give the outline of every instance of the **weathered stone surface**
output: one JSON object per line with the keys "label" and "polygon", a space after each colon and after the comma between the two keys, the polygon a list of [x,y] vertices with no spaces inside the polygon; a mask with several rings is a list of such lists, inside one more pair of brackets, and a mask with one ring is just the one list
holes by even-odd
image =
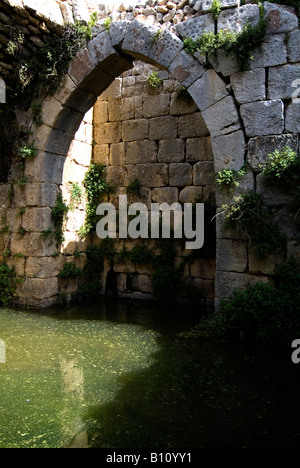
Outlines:
{"label": "weathered stone surface", "polygon": [[235,131],[240,129],[239,117],[235,103],[232,97],[228,96],[202,112],[202,115],[204,119],[211,136],[217,136],[231,133]]}
{"label": "weathered stone surface", "polygon": [[93,145],[82,142],[73,139],[69,152],[72,155],[73,159],[77,164],[88,167],[89,166],[91,162],[92,152],[92,146]]}
{"label": "weathered stone surface", "polygon": [[119,122],[114,122],[110,123],[106,123],[102,125],[98,128],[96,129],[95,136],[96,141],[97,141],[102,144],[115,143],[120,142],[122,138],[122,124]]}
{"label": "weathered stone surface", "polygon": [[64,22],[60,8],[58,3],[54,0],[23,0],[24,7],[34,11],[38,17],[46,18],[52,22],[58,24],[62,26]]}
{"label": "weathered stone surface", "polygon": [[177,136],[178,118],[171,116],[161,117],[150,119],[149,138],[152,140],[175,139]]}
{"label": "weathered stone surface", "polygon": [[195,203],[197,199],[198,200],[202,200],[203,192],[203,191],[202,187],[198,186],[197,187],[193,186],[188,186],[183,189],[180,193],[179,197],[179,201],[182,203]]}
{"label": "weathered stone surface", "polygon": [[157,203],[161,204],[163,203],[167,203],[170,205],[178,202],[178,188],[172,187],[166,187],[162,188],[157,188],[153,189],[152,194],[152,199],[153,203]]}
{"label": "weathered stone surface", "polygon": [[157,164],[145,164],[133,166],[128,166],[128,178],[130,181],[136,179],[136,178],[140,181],[142,186],[151,188],[152,187],[163,187],[168,185],[168,165],[164,164],[160,164],[156,163]]}
{"label": "weathered stone surface", "polygon": [[[88,50],[90,54],[91,58],[96,66],[103,67],[103,61],[106,66],[106,70],[109,74],[109,65],[115,60],[118,55],[116,51],[113,47],[111,42],[110,35],[105,31],[96,36],[88,45]],[[107,63],[107,59],[109,59],[109,63]]]}
{"label": "weathered stone surface", "polygon": [[255,248],[251,247],[249,250],[249,269],[250,273],[269,275],[273,273],[275,267],[279,262],[279,258],[275,258],[274,256],[269,256],[262,259],[262,258],[258,257],[255,251]]}
{"label": "weathered stone surface", "polygon": [[217,266],[219,271],[241,272],[242,273],[246,271],[248,258],[247,251],[247,243],[239,240],[219,239],[217,247]]}
{"label": "weathered stone surface", "polygon": [[[152,163],[156,162],[157,158],[157,146],[154,141],[144,140],[137,141],[126,143],[126,164],[139,164]],[[159,162],[164,162],[163,160]]]}
{"label": "weathered stone surface", "polygon": [[244,289],[249,284],[254,285],[261,281],[266,283],[268,282],[268,278],[264,276],[253,275],[233,272],[225,271],[218,271],[218,267],[217,265],[216,282],[216,298],[226,298],[233,293],[236,289]]}
{"label": "weathered stone surface", "polygon": [[210,54],[208,58],[215,71],[222,74],[224,77],[228,77],[240,71],[240,67],[234,55],[233,54],[229,54],[221,50],[220,50],[213,54]]}
{"label": "weathered stone surface", "polygon": [[193,176],[194,184],[195,186],[202,185],[213,185],[215,181],[214,170],[214,163],[205,161],[203,162],[199,162],[194,165],[193,172]]}
{"label": "weathered stone surface", "polygon": [[288,64],[283,66],[278,67],[269,69],[268,92],[268,99],[291,99],[295,89],[292,84],[298,79],[300,84],[300,65],[292,65]]}
{"label": "weathered stone surface", "polygon": [[252,71],[249,71],[237,73],[231,76],[231,83],[236,100],[240,104],[266,99],[266,74],[265,69],[261,68],[260,70],[259,68]]}
{"label": "weathered stone surface", "polygon": [[192,84],[204,74],[205,68],[192,56],[184,51],[179,53],[171,64],[169,68],[170,73],[180,82],[183,86],[188,87]]}
{"label": "weathered stone surface", "polygon": [[240,111],[244,124],[246,133],[248,137],[278,134],[282,133],[284,129],[284,106],[282,100],[274,100],[270,101],[262,101],[241,105]]}
{"label": "weathered stone surface", "polygon": [[214,70],[209,70],[189,88],[189,92],[194,100],[199,109],[202,111],[208,107],[209,107],[228,95],[225,84],[222,79],[218,76]]}
{"label": "weathered stone surface", "polygon": [[229,135],[225,135],[217,136],[212,138],[212,147],[214,156],[215,170],[216,173],[225,169],[235,170],[239,171],[244,164],[245,158],[246,143],[243,131],[240,130]]}
{"label": "weathered stone surface", "polygon": [[49,257],[42,258],[34,257],[29,257],[26,261],[26,267],[25,271],[27,277],[44,279],[53,277],[57,276],[62,269],[63,268],[64,260],[62,257],[55,258]]}
{"label": "weathered stone surface", "polygon": [[58,294],[58,278],[37,279],[35,278],[26,278],[26,279],[22,288],[22,292],[21,296],[31,299],[30,298],[37,300],[41,299],[39,300],[50,298]]}
{"label": "weathered stone surface", "polygon": [[108,101],[114,99],[120,99],[122,96],[122,81],[120,78],[116,78],[110,85],[101,95],[99,99],[100,103],[102,101]]}
{"label": "weathered stone surface", "polygon": [[298,29],[294,31],[293,31],[289,34],[288,41],[287,49],[288,53],[288,58],[290,62],[299,62],[300,60],[300,30]]}
{"label": "weathered stone surface", "polygon": [[181,138],[204,137],[210,135],[206,125],[201,113],[197,113],[193,114],[179,117],[178,129],[178,133]]}
{"label": "weathered stone surface", "polygon": [[40,233],[28,233],[23,236],[16,233],[12,235],[11,242],[11,252],[18,252],[22,253],[27,256],[44,257],[48,257],[52,255],[56,250],[55,240],[53,242],[47,238],[46,240],[41,237]]}
{"label": "weathered stone surface", "polygon": [[169,180],[170,186],[181,187],[187,186],[193,184],[193,170],[191,165],[186,163],[179,163],[177,164],[170,164],[169,169]]}
{"label": "weathered stone surface", "polygon": [[37,232],[41,232],[47,230],[51,225],[51,209],[46,207],[30,207],[32,208],[27,208],[25,214],[23,214],[22,219],[23,228],[27,231]]}
{"label": "weathered stone surface", "polygon": [[286,111],[286,117],[285,130],[289,132],[291,132],[300,133],[300,104],[298,103],[293,103],[288,106],[288,107]]}
{"label": "weathered stone surface", "polygon": [[208,32],[214,32],[214,21],[211,13],[206,14],[181,23],[176,26],[176,32],[184,39],[190,37],[195,40],[200,37],[203,33]]}
{"label": "weathered stone surface", "polygon": [[125,98],[121,99],[112,100],[108,101],[108,105],[109,121],[113,122],[114,121],[119,122],[117,121],[122,121],[131,120],[135,118],[135,111],[134,98]]}
{"label": "weathered stone surface", "polygon": [[265,17],[268,23],[268,31],[272,33],[286,33],[298,29],[298,19],[295,13],[286,7],[277,5],[273,3],[268,2],[264,2],[263,7],[264,5]]}
{"label": "weathered stone surface", "polygon": [[199,138],[192,138],[187,140],[186,145],[186,162],[213,161],[213,152],[211,142],[211,137],[201,137]]}
{"label": "weathered stone surface", "polygon": [[114,186],[120,187],[124,186],[125,188],[129,183],[129,179],[127,170],[127,166],[110,166],[106,168],[107,178],[107,180]]}
{"label": "weathered stone surface", "polygon": [[275,135],[271,136],[263,136],[255,138],[250,139],[248,144],[248,148],[247,161],[250,166],[251,170],[256,171],[260,171],[260,165],[264,164],[269,154],[272,154],[276,150],[281,150],[287,146],[291,147],[295,151],[297,151],[298,145],[298,139],[297,135]]}
{"label": "weathered stone surface", "polygon": [[143,23],[137,20],[134,20],[128,25],[123,42],[122,47],[123,51],[135,56],[135,58],[142,59],[149,56],[152,45],[151,39],[154,37],[157,32],[156,28],[148,24]]}
{"label": "weathered stone surface", "polygon": [[195,103],[194,103],[192,99],[188,102],[180,97],[177,92],[173,92],[171,96],[170,113],[172,115],[178,115],[176,116],[182,115],[180,116],[189,114],[194,113],[197,111],[197,107]]}
{"label": "weathered stone surface", "polygon": [[176,162],[176,163],[184,161],[185,157],[185,144],[184,140],[180,139],[170,139],[168,140],[162,140],[159,142],[158,159],[159,162],[166,163]]}
{"label": "weathered stone surface", "polygon": [[121,166],[126,164],[126,150],[125,152],[126,144],[122,142],[120,143],[112,144],[110,147],[110,157],[109,161],[112,166]]}
{"label": "weathered stone surface", "polygon": [[144,98],[143,107],[143,114],[144,118],[150,118],[157,117],[169,114],[170,108],[170,98],[168,94],[159,94],[161,95],[147,96]]}
{"label": "weathered stone surface", "polygon": [[242,31],[247,22],[252,25],[257,25],[260,19],[259,9],[258,5],[249,4],[245,5],[238,9],[231,9],[223,11],[221,13],[218,20],[218,26],[219,30],[238,32]]}
{"label": "weathered stone surface", "polygon": [[141,119],[139,120],[135,120],[127,121],[123,122],[122,127],[122,135],[123,141],[131,141],[144,140],[148,138],[149,128],[149,121],[145,119]]}
{"label": "weathered stone surface", "polygon": [[[239,6],[239,4],[238,0],[221,0],[220,5],[221,9],[237,7]],[[211,11],[213,0],[205,0],[202,4],[202,12],[204,13],[210,11]]]}
{"label": "weathered stone surface", "polygon": [[129,24],[129,21],[122,20],[124,21],[113,21],[110,26],[109,31],[110,36],[112,44],[114,47],[120,45],[121,45],[122,42],[125,36],[127,28]]}
{"label": "weathered stone surface", "polygon": [[287,63],[287,50],[286,43],[285,34],[277,34],[275,35],[271,35],[266,37],[262,47],[257,49],[253,51],[253,60],[250,61],[249,68],[251,69],[282,65]]}
{"label": "weathered stone surface", "polygon": [[[164,67],[169,67],[169,66],[176,56],[183,48],[183,43],[176,35],[165,29],[162,33],[160,29],[157,29],[151,39],[151,44],[152,46],[148,55],[150,59]],[[159,34],[159,36],[156,40],[156,34]]]}

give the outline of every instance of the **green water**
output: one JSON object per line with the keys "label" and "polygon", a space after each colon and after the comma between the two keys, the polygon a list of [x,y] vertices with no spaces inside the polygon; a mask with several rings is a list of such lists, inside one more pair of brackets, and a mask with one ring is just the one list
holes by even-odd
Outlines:
{"label": "green water", "polygon": [[268,352],[244,348],[242,344],[234,345],[205,337],[194,339],[183,338],[177,334],[188,329],[199,320],[189,311],[181,309],[169,311],[159,310],[149,306],[129,303],[100,303],[72,308],[65,311],[53,311],[42,314],[0,309],[0,338],[6,343],[6,364],[0,364],[0,448],[46,448],[67,447],[140,448],[283,447],[300,447],[300,431],[297,426],[300,419],[300,367],[291,364],[291,351]]}

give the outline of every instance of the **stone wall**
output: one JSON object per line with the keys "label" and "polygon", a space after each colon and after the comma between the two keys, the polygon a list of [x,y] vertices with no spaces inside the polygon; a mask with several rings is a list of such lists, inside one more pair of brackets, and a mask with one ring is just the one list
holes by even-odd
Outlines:
{"label": "stone wall", "polygon": [[[217,220],[217,257],[215,281],[216,300],[225,297],[235,289],[260,280],[268,281],[275,262],[286,260],[291,253],[299,257],[298,235],[288,213],[290,199],[263,187],[259,166],[270,152],[287,145],[299,152],[300,115],[295,86],[300,74],[298,18],[290,7],[283,7],[265,2],[264,9],[268,22],[268,31],[261,49],[255,50],[248,71],[241,73],[236,62],[231,56],[209,57],[210,67],[205,66],[204,57],[188,55],[184,50],[182,41],[186,36],[196,37],[207,31],[214,31],[215,24],[207,2],[150,2],[134,6],[118,4],[113,11],[99,5],[99,14],[104,18],[110,13],[115,19],[108,32],[100,21],[94,31],[93,40],[82,49],[71,63],[63,85],[54,95],[42,98],[43,126],[34,126],[31,112],[18,112],[18,121],[27,123],[38,148],[36,159],[26,161],[25,169],[14,165],[8,175],[8,184],[1,184],[0,196],[1,226],[1,249],[8,264],[15,266],[18,276],[24,279],[17,293],[21,305],[33,307],[45,307],[55,303],[60,288],[58,274],[66,260],[83,264],[85,245],[77,241],[76,231],[84,216],[84,205],[70,216],[65,228],[67,240],[60,253],[56,251],[56,244],[40,235],[52,225],[51,211],[61,190],[68,201],[70,182],[81,182],[88,167],[94,145],[91,139],[92,124],[90,115],[83,117],[102,95],[95,108],[96,129],[92,139],[98,141],[92,157],[107,164],[109,177],[123,191],[134,177],[139,177],[150,202],[166,195],[182,200],[195,191],[210,192],[212,183],[212,161],[201,157],[193,162],[194,148],[205,145],[210,137],[215,172],[225,169],[239,170],[246,161],[249,171],[234,194],[218,190],[216,196],[219,213]],[[74,2],[37,2],[33,0],[1,0],[0,5],[1,49],[1,73],[8,84],[15,65],[7,55],[6,48],[12,23],[22,26],[37,48],[51,34],[61,35],[63,17],[71,22],[83,16],[83,9],[89,17],[93,5],[86,1]],[[231,202],[234,195],[252,190],[262,194],[265,202],[271,208],[274,218],[288,236],[281,258],[258,259],[248,240],[235,232],[223,231],[222,204]],[[219,29],[239,31],[247,21],[257,24],[260,8],[252,3],[239,7],[222,1],[222,11],[218,21]],[[136,60],[141,60],[169,73],[158,93],[136,91],[145,79],[135,70],[124,75]],[[186,88],[198,110],[173,110],[178,104],[174,98],[179,83]],[[149,292],[149,273],[135,270],[129,273],[144,273],[136,289]],[[114,89],[121,90],[118,99],[110,99],[101,93],[116,79]],[[122,290],[127,272],[119,270],[119,285]],[[189,271],[187,275],[202,280],[206,277]],[[182,11],[185,16],[176,24],[176,15]],[[200,120],[192,133],[184,133],[191,130],[196,118]],[[160,37],[154,48],[153,36]],[[82,119],[84,123],[73,141]],[[171,158],[169,150],[171,140],[173,145]],[[149,159],[141,160],[143,154]]]}
{"label": "stone wall", "polygon": [[[129,203],[142,202],[151,210],[151,203],[193,203],[207,199],[211,195],[215,196],[213,155],[209,133],[204,121],[193,100],[179,96],[183,86],[166,72],[161,72],[154,67],[137,62],[132,71],[127,72],[118,79],[101,95],[94,108],[94,162],[107,166],[107,179],[116,188],[116,192],[110,196],[110,201],[118,208],[118,195],[126,195],[129,184],[137,179],[141,185],[140,195],[129,195]],[[214,295],[215,257],[204,260],[197,259],[185,266],[184,281],[194,285],[202,298],[212,301]],[[151,269],[147,266],[134,265],[128,262],[115,264],[115,270],[118,275],[119,293],[128,293],[128,275],[134,277],[134,283],[131,287],[135,293],[152,294]],[[147,79],[156,70],[162,83],[155,89],[147,84]],[[192,252],[184,250],[179,244],[177,266],[183,258]],[[131,240],[119,242],[119,251],[124,247],[130,250],[134,244]],[[147,243],[155,246],[154,242]]]}

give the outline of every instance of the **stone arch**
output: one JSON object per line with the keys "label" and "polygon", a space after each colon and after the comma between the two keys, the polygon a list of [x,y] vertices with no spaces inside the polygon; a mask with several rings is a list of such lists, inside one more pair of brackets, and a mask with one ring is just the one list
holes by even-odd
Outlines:
{"label": "stone arch", "polygon": [[[251,98],[243,102],[242,92],[238,87],[239,77],[230,82],[233,90],[228,86],[230,76],[238,71],[231,58],[225,58],[225,65],[216,65],[215,70],[205,68],[199,60],[184,51],[183,39],[193,24],[200,20],[196,18],[180,25],[180,38],[169,31],[162,31],[157,28],[138,21],[117,21],[112,23],[109,32],[103,29],[85,48],[80,51],[70,65],[64,84],[53,97],[47,97],[43,104],[44,124],[35,131],[34,138],[40,154],[32,161],[28,161],[25,174],[29,183],[26,189],[26,199],[28,203],[28,217],[33,223],[31,238],[23,248],[29,253],[34,252],[33,256],[48,257],[53,253],[40,239],[40,233],[51,225],[50,214],[62,181],[63,167],[70,145],[85,113],[94,105],[99,95],[120,75],[131,68],[134,59],[142,60],[168,72],[186,88],[201,112],[211,136],[214,155],[215,173],[225,168],[239,170],[246,160],[248,139],[253,138],[252,147],[260,143],[259,138],[266,135],[269,140],[261,143],[268,144],[272,134],[279,138],[284,137],[284,108],[285,90],[281,93],[274,69],[273,95],[266,95],[265,68],[283,66],[288,62],[285,32],[280,23],[278,33],[273,29],[266,39],[263,51],[257,53],[251,70],[255,71],[252,78],[256,79],[263,74],[264,88],[259,97],[253,95],[253,83],[247,75],[246,86]],[[243,240],[219,235],[217,242],[217,251],[223,253],[217,257],[216,298],[224,297],[236,287],[245,285],[249,280],[249,249]],[[50,271],[44,277],[28,276],[19,295],[22,301],[39,307],[50,305],[58,291],[57,277]],[[242,188],[254,190],[256,184],[251,171]],[[265,119],[267,128],[261,131],[259,124],[253,125],[253,116],[258,117],[258,123]],[[28,302],[28,292],[35,289],[35,299]],[[224,201],[223,195],[218,195],[216,204],[220,207]],[[257,281],[260,277],[254,268],[251,280]],[[290,59],[294,64],[298,60]],[[292,30],[297,28],[293,23]]]}

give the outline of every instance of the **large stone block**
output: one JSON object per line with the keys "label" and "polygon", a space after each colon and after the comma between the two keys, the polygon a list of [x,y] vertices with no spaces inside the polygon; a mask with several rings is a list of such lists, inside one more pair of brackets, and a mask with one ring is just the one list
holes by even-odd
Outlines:
{"label": "large stone block", "polygon": [[58,293],[58,278],[37,279],[35,278],[27,278],[24,283],[22,290],[21,297],[25,297],[29,299],[40,300],[48,299],[57,295]]}
{"label": "large stone block", "polygon": [[184,187],[193,184],[193,170],[191,165],[187,163],[179,163],[177,164],[170,164],[169,169],[169,179],[170,186],[180,187]]}
{"label": "large stone block", "polygon": [[98,100],[95,105],[94,108],[94,124],[95,126],[99,126],[99,124],[106,123],[108,122],[108,103],[105,101]]}
{"label": "large stone block", "polygon": [[260,70],[259,68],[252,71],[249,71],[237,73],[231,76],[231,83],[236,100],[240,104],[266,99],[266,74],[265,69],[261,68]]}
{"label": "large stone block", "polygon": [[142,119],[138,120],[132,120],[123,122],[122,127],[122,135],[123,141],[133,141],[144,140],[148,138],[149,128],[149,121],[145,119]]}
{"label": "large stone block", "polygon": [[247,243],[240,240],[219,239],[217,245],[217,264],[218,270],[223,271],[239,272],[243,273],[247,268],[248,256],[248,247]]}
{"label": "large stone block", "polygon": [[300,30],[298,29],[294,31],[293,31],[289,34],[287,48],[289,62],[300,62]]}
{"label": "large stone block", "polygon": [[220,78],[214,70],[209,70],[189,88],[189,92],[199,109],[202,111],[216,103],[226,96],[228,96],[228,92],[225,85],[224,81]]}
{"label": "large stone block", "polygon": [[212,138],[212,146],[214,158],[215,166],[215,171],[218,172],[227,169],[239,171],[244,164],[245,160],[246,143],[243,131],[240,130],[229,135],[225,135],[217,136]]}
{"label": "large stone block", "polygon": [[[109,144],[98,144],[94,146],[93,151],[93,159],[94,163],[99,164],[104,164],[105,166],[109,165]],[[110,146],[114,146],[114,143],[113,145]]]}
{"label": "large stone block", "polygon": [[126,144],[122,142],[120,143],[112,144],[110,147],[110,157],[109,161],[112,166],[121,166],[126,164],[126,152],[125,147],[126,149]]}
{"label": "large stone block", "polygon": [[166,203],[170,205],[171,205],[178,202],[178,188],[172,187],[166,187],[162,188],[157,188],[153,189],[152,194],[152,199],[153,203],[160,203],[158,204]]}
{"label": "large stone block", "polygon": [[289,132],[291,132],[300,133],[300,104],[298,103],[291,103],[288,107],[286,111],[286,115],[285,130]]}
{"label": "large stone block", "polygon": [[224,77],[228,77],[240,71],[240,67],[234,54],[226,52],[222,50],[219,50],[214,53],[209,55],[208,59],[213,68],[216,72],[221,73]]}
{"label": "large stone block", "polygon": [[292,31],[298,29],[298,19],[295,13],[286,7],[277,5],[273,3],[267,2],[263,3],[265,13],[265,17],[268,23],[268,31],[271,33],[287,33]]}
{"label": "large stone block", "polygon": [[183,85],[183,86],[188,87],[201,77],[205,72],[205,68],[192,56],[183,51],[176,56],[176,57],[169,67],[169,70],[173,77]]}
{"label": "large stone block", "polygon": [[264,42],[261,47],[253,51],[253,58],[249,64],[249,68],[251,69],[282,65],[287,63],[287,50],[285,34],[278,34],[272,35],[266,37]]}
{"label": "large stone block", "polygon": [[156,163],[157,164],[144,164],[132,166],[127,166],[128,172],[128,180],[131,181],[135,179],[138,179],[143,187],[153,188],[158,187],[163,187],[167,185],[169,180],[168,175],[168,165]]}
{"label": "large stone block", "polygon": [[110,123],[105,123],[95,129],[95,139],[97,143],[102,144],[117,143],[121,141],[122,137],[122,124],[119,122],[112,122]]}
{"label": "large stone block", "polygon": [[194,165],[193,171],[193,175],[194,185],[198,186],[213,185],[215,181],[214,167],[214,163],[209,161],[209,162],[205,161],[203,162],[199,162]]}
{"label": "large stone block", "polygon": [[93,149],[91,144],[90,144],[75,140],[73,140],[69,151],[69,156],[73,157],[72,158],[77,164],[88,167],[90,165],[92,156]]}
{"label": "large stone block", "polygon": [[178,129],[178,133],[181,138],[185,138],[204,137],[210,135],[205,122],[201,113],[192,114],[179,117]]}
{"label": "large stone block", "polygon": [[170,98],[168,94],[158,94],[160,95],[145,96],[143,104],[143,114],[144,118],[150,118],[168,115],[170,110]]}
{"label": "large stone block", "polygon": [[157,140],[172,139],[177,138],[178,118],[173,116],[165,116],[163,117],[159,117],[151,119],[150,122],[149,136],[150,140]]}
{"label": "large stone block", "polygon": [[178,54],[183,48],[183,44],[181,40],[174,34],[166,29],[162,31],[161,29],[157,29],[155,34],[151,37],[152,46],[150,49],[149,58],[156,63],[164,67],[169,68],[171,63]]}
{"label": "large stone block", "polygon": [[234,101],[231,95],[223,99],[212,106],[204,110],[202,114],[208,129],[210,132],[211,136],[217,136],[222,135],[229,134],[240,129],[240,124],[238,112]]}
{"label": "large stone block", "polygon": [[180,116],[194,113],[198,110],[196,105],[193,101],[192,99],[188,100],[181,98],[177,91],[171,94],[170,115],[175,115]]}
{"label": "large stone block", "polygon": [[47,239],[42,238],[41,233],[28,233],[23,236],[16,234],[12,235],[10,247],[12,252],[18,252],[23,254],[27,256],[44,257],[44,256],[48,257],[52,255],[56,250],[55,240]]}
{"label": "large stone block", "polygon": [[249,4],[241,7],[237,9],[231,9],[222,11],[218,19],[218,27],[219,31],[221,30],[233,32],[241,32],[247,22],[253,26],[259,23],[260,18],[259,9],[258,5]]}
{"label": "large stone block", "polygon": [[130,165],[132,164],[136,164],[155,163],[157,159],[157,144],[153,141],[146,140],[142,141],[128,142],[126,145],[126,164]]}
{"label": "large stone block", "polygon": [[186,146],[186,162],[213,161],[213,151],[211,143],[211,137],[201,137],[199,138],[193,138],[187,139]]}
{"label": "large stone block", "polygon": [[268,90],[268,99],[291,99],[296,88],[292,86],[296,80],[300,80],[300,65],[293,64],[293,65],[288,64],[283,66],[278,67],[269,69]]}
{"label": "large stone block", "polygon": [[192,186],[188,186],[190,187],[185,187],[180,193],[179,197],[179,201],[182,203],[195,203],[197,199],[198,200],[202,200],[203,195],[203,191],[202,187],[198,186],[199,187]]}
{"label": "large stone block", "polygon": [[251,103],[241,105],[240,111],[244,124],[246,133],[248,137],[258,136],[279,134],[283,133],[284,127],[284,103],[280,100],[272,100],[268,101],[262,101]]}
{"label": "large stone block", "polygon": [[51,208],[43,207],[41,208],[31,207],[26,209],[26,211],[22,217],[22,222],[23,228],[27,231],[38,232],[42,232],[50,228],[52,223],[51,222]]}
{"label": "large stone block", "polygon": [[176,27],[176,31],[179,36],[184,39],[190,37],[194,40],[200,37],[203,33],[208,32],[214,32],[214,20],[211,13],[206,14],[186,21],[178,24]]}
{"label": "large stone block", "polygon": [[287,146],[291,147],[296,152],[298,148],[298,135],[286,135],[280,135],[264,136],[250,139],[248,144],[248,148],[247,161],[253,171],[260,171],[261,169],[260,165],[264,164],[269,154],[271,154],[276,150],[281,150]]}
{"label": "large stone block", "polygon": [[216,297],[221,299],[222,298],[226,298],[232,294],[236,290],[241,289],[245,289],[248,284],[254,285],[260,282],[268,283],[269,280],[268,277],[262,276],[239,273],[226,271],[217,271],[216,276]]}
{"label": "large stone block", "polygon": [[135,118],[135,105],[134,98],[124,98],[122,99],[112,100],[108,102],[109,118],[110,121],[123,121],[130,120]]}
{"label": "large stone block", "polygon": [[54,257],[43,257],[45,258],[37,257],[29,257],[26,261],[26,266],[25,273],[28,278],[37,278],[44,279],[49,278],[56,277],[63,268],[64,260],[62,257],[52,258]]}
{"label": "large stone block", "polygon": [[128,25],[130,24],[129,21],[124,20],[122,21],[113,21],[110,26],[109,31],[111,42],[114,47],[117,46],[121,45],[121,44],[124,39]]}
{"label": "large stone block", "polygon": [[159,143],[158,157],[158,161],[162,163],[178,163],[184,161],[185,157],[185,141],[182,139],[170,139],[168,140],[161,140]]}

